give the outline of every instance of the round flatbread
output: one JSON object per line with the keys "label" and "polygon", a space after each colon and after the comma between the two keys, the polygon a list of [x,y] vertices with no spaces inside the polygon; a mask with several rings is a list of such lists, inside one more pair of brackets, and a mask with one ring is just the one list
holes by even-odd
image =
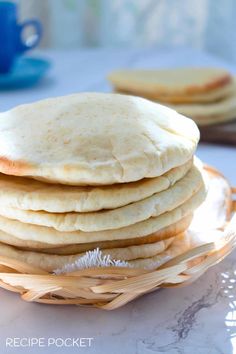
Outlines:
{"label": "round flatbread", "polygon": [[194,118],[194,120],[198,126],[202,126],[200,127],[211,125],[222,123],[226,123],[232,121],[234,121],[236,118],[236,108],[232,108],[232,109],[228,111],[223,114],[214,115],[210,116],[207,116],[199,118]]}
{"label": "round flatbread", "polygon": [[[149,93],[148,94],[140,90],[140,92],[133,93],[135,95],[149,99],[157,102],[158,103],[162,103],[167,105],[170,104],[194,104],[198,103],[209,104],[223,99],[234,93],[235,89],[235,81],[230,83],[225,86],[217,88],[214,90],[200,94],[170,95],[158,95],[154,93],[153,94]],[[115,92],[131,95],[133,94],[130,91],[118,89],[115,89]]]}
{"label": "round flatbread", "polygon": [[202,125],[211,124],[219,122],[227,121],[236,118],[236,84],[233,94],[219,101],[206,104],[185,104],[167,105],[172,108],[178,111],[178,112],[194,119],[197,124]]}
{"label": "round flatbread", "polygon": [[117,229],[128,226],[159,215],[174,209],[185,202],[192,196],[202,187],[204,182],[201,168],[195,163],[188,173],[171,187],[164,191],[155,194],[143,200],[115,209],[105,211],[86,213],[65,213],[61,214],[55,213],[49,213],[42,211],[30,211],[14,208],[0,204],[0,215],[12,219],[25,223],[44,226],[51,227],[59,231],[66,232],[80,231],[89,232]]}
{"label": "round flatbread", "polygon": [[232,192],[228,181],[217,171],[212,168],[208,167],[207,171],[209,178],[209,186],[207,196],[205,200],[201,205],[194,213],[193,219],[187,231],[180,237],[175,237],[173,242],[169,248],[161,254],[144,260],[137,260],[130,262],[132,266],[151,269],[155,269],[159,266],[186,251],[203,244],[219,241],[221,237],[224,237],[224,232],[222,231],[225,227],[226,223],[230,220],[232,208],[232,198],[231,194]]}
{"label": "round flatbread", "polygon": [[207,104],[209,103],[213,103],[227,97],[233,93],[235,89],[235,81],[233,81],[225,86],[217,88],[212,91],[206,92],[201,94],[197,94],[189,95],[188,94],[181,96],[165,95],[167,96],[159,96],[157,102],[166,104],[170,103],[177,104],[186,104],[203,103]]}
{"label": "round flatbread", "polygon": [[156,217],[152,217],[144,221],[125,227],[118,229],[93,232],[73,231],[75,232],[61,232],[52,228],[23,223],[15,220],[13,220],[0,216],[0,230],[23,240],[27,240],[59,245],[94,242],[101,241],[107,241],[127,239],[146,236],[158,231],[180,220],[185,216],[191,214],[204,200],[206,196],[206,188],[205,184],[201,189],[188,200],[175,209]]}
{"label": "round flatbread", "polygon": [[21,177],[11,176],[0,174],[0,204],[3,205],[25,210],[32,210],[37,211],[42,210],[53,213],[76,212],[87,212],[105,209],[114,209],[146,198],[156,193],[166,190],[175,184],[179,180],[185,176],[192,166],[192,159],[183,165],[172,169],[161,176],[154,178],[145,179],[135,182],[96,187],[81,187],[49,184],[32,179]]}
{"label": "round flatbread", "polygon": [[147,244],[156,242],[170,238],[174,237],[179,234],[185,231],[189,226],[192,220],[192,214],[189,214],[177,222],[162,229],[152,234],[143,237],[139,237],[135,238],[110,241],[93,242],[87,243],[67,245],[54,245],[46,243],[34,241],[24,240],[8,234],[0,230],[0,242],[11,245],[15,246],[20,249],[24,250],[28,250],[45,253],[63,255],[76,254],[84,252],[98,248],[101,249],[105,249],[125,247],[136,245]]}
{"label": "round flatbread", "polygon": [[175,167],[182,165],[192,158],[199,139],[199,132],[195,123],[170,109],[141,98],[115,94],[93,93],[81,93],[68,96],[49,99],[30,104],[17,107],[9,111],[0,114],[0,172],[10,175],[23,176],[28,176],[47,181],[75,185],[104,185],[129,182],[140,180],[146,177],[157,177]]}
{"label": "round flatbread", "polygon": [[143,94],[151,99],[162,97],[175,96],[179,97],[207,93],[226,86],[232,82],[232,77],[229,72],[221,68],[197,67],[190,67],[186,68],[176,68],[149,70],[119,70],[111,73],[108,78],[117,90],[122,90],[143,96]]}
{"label": "round flatbread", "polygon": [[[61,269],[68,264],[73,263],[81,257],[85,255],[85,253],[76,254],[72,255],[51,255],[37,252],[27,251],[20,250],[12,246],[6,245],[0,242],[0,256],[2,256],[18,260],[19,261],[25,262],[33,266],[38,267],[46,271],[52,272],[57,269]],[[126,261],[133,260],[139,258],[144,258],[151,257],[155,255],[160,254],[164,251],[170,246],[174,239],[173,237],[168,239],[157,242],[150,244],[146,244],[126,247],[122,248],[106,249],[103,250],[103,255],[109,255],[112,259],[116,259],[122,261]]]}

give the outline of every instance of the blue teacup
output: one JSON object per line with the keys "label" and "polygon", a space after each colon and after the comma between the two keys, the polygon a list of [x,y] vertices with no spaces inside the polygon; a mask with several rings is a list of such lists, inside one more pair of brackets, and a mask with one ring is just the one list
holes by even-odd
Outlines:
{"label": "blue teacup", "polygon": [[[40,22],[34,19],[27,20],[20,24],[17,21],[17,7],[15,3],[8,1],[0,1],[0,73],[8,73],[11,69],[14,63],[15,59],[26,51],[31,49],[37,46],[40,40],[42,33],[42,28]],[[26,27],[34,27],[35,34],[24,41],[22,37],[24,31]]]}

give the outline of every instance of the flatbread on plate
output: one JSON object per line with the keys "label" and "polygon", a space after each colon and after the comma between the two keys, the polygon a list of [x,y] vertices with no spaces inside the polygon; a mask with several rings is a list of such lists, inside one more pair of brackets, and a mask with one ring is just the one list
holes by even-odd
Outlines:
{"label": "flatbread on plate", "polygon": [[[142,69],[129,70],[118,70],[111,73],[108,78],[116,90],[136,95],[135,94],[152,99],[157,99],[161,98],[168,101],[168,98],[174,99],[193,98],[198,95],[213,93],[214,91],[223,89],[231,84],[233,80],[229,72],[221,68],[199,67],[186,67],[184,68],[154,69],[140,70]],[[210,99],[215,99],[215,96]]]}

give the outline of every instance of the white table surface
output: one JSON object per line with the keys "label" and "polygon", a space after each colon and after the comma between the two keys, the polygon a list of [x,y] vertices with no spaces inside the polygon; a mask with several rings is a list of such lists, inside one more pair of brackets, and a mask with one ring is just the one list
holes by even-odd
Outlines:
{"label": "white table surface", "polygon": [[[23,302],[17,295],[0,289],[0,353],[83,353],[140,354],[163,353],[173,354],[178,353],[213,353],[236,353],[236,251],[224,261],[210,270],[195,283],[185,288],[162,290],[143,297],[113,312],[107,312],[90,308],[74,307],[56,307]],[[161,53],[153,49],[120,51],[115,50],[88,50],[67,52],[39,53],[52,59],[53,65],[49,75],[36,87],[18,91],[0,92],[0,110],[5,110],[18,104],[32,101],[46,97],[67,94],[78,91],[109,91],[110,88],[105,78],[108,72],[114,68],[127,67],[162,67],[188,65],[222,65],[235,72],[236,68],[215,58],[185,49],[171,52]],[[198,156],[207,163],[218,167],[236,186],[236,148],[213,145],[200,144],[198,151]],[[38,337],[43,337],[46,341],[48,337],[76,338],[81,337],[94,337],[91,347],[81,348],[76,347],[70,348],[62,347],[6,348],[5,342],[7,337]]]}

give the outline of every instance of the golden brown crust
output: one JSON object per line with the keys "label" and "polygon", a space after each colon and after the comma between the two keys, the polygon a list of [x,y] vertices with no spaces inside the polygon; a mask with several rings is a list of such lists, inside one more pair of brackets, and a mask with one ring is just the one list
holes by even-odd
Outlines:
{"label": "golden brown crust", "polygon": [[212,91],[210,90],[214,90],[220,87],[222,87],[232,82],[232,77],[229,73],[225,73],[225,74],[218,78],[211,81],[210,81],[203,86],[199,87],[200,86],[195,86],[193,85],[188,87],[183,93],[190,94],[197,94]]}
{"label": "golden brown crust", "polygon": [[[225,71],[221,73],[217,73],[217,71],[213,77],[209,77],[204,80],[204,74],[199,67],[199,73],[203,78],[203,82],[199,83],[194,82],[194,76],[191,84],[191,80],[185,85],[181,85],[181,82],[179,88],[175,85],[171,86],[171,70],[149,71],[146,72],[141,70],[136,73],[138,75],[143,75],[144,78],[142,86],[142,76],[139,81],[133,80],[131,75],[129,82],[125,77],[125,71],[119,73],[119,71],[111,74],[108,78],[113,86],[115,91],[116,92],[140,96],[152,100],[159,100],[163,102],[181,102],[185,99],[192,99],[188,97],[197,95],[208,94],[228,86],[233,82],[233,78],[231,74]],[[151,79],[149,80],[151,73],[155,76],[157,73],[156,82]],[[164,75],[166,75],[167,83],[163,85],[160,80],[163,79]],[[182,75],[185,76],[189,74],[188,72],[176,70]],[[127,70],[127,78],[132,71]],[[158,72],[161,76],[158,80]],[[173,75],[172,83],[175,80]],[[191,72],[195,72],[194,67]],[[195,74],[198,75],[197,71]],[[179,81],[180,77],[178,77]]]}
{"label": "golden brown crust", "polygon": [[[138,96],[151,100],[156,101],[163,103],[177,104],[192,103],[201,102],[200,98],[198,99],[197,95],[201,95],[213,93],[215,90],[224,88],[225,86],[230,85],[233,81],[231,76],[226,76],[228,77],[223,77],[218,80],[209,83],[202,87],[194,86],[190,86],[184,90],[179,93],[172,93],[164,92],[164,86],[162,91],[158,90],[157,92],[144,90],[141,88],[134,88],[131,90],[115,87],[114,88],[114,92],[121,94],[131,95]],[[214,101],[218,101],[225,97],[229,92],[224,92],[218,97],[214,97],[206,100],[206,102],[214,100]]]}
{"label": "golden brown crust", "polygon": [[24,176],[28,173],[29,174],[32,169],[33,165],[28,165],[30,164],[26,162],[21,160],[11,160],[6,157],[2,156],[0,158],[0,171],[5,174],[13,175],[18,176]]}

